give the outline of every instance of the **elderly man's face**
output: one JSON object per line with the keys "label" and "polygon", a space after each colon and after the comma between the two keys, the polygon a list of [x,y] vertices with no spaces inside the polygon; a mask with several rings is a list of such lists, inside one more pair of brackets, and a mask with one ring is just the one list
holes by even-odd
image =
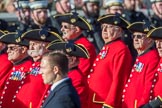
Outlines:
{"label": "elderly man's face", "polygon": [[46,47],[48,43],[39,41],[31,40],[29,43],[29,47],[28,54],[32,57],[42,56],[46,51]]}
{"label": "elderly man's face", "polygon": [[74,39],[75,38],[74,35],[76,32],[76,27],[75,26],[65,22],[63,22],[62,25],[61,30],[63,34],[63,36],[62,36],[65,41]]}
{"label": "elderly man's face", "polygon": [[105,42],[106,43],[110,41],[114,40],[119,37],[121,36],[122,31],[120,27],[114,25],[108,24],[104,23],[106,24],[102,24],[101,29],[102,27],[102,37]]}
{"label": "elderly man's face", "polygon": [[141,50],[142,51],[146,50],[146,49],[149,45],[150,44],[149,41],[150,39],[146,37],[146,34],[138,32],[134,32],[132,36],[133,36],[133,40],[134,48],[137,50]]}
{"label": "elderly man's face", "polygon": [[155,41],[156,43],[156,47],[158,51],[160,57],[162,57],[162,39],[157,40]]}
{"label": "elderly man's face", "polygon": [[20,60],[27,50],[28,49],[24,49],[24,47],[19,45],[13,44],[8,44],[7,47],[8,47],[7,51],[8,55],[8,60],[10,60],[12,62],[16,62]]}

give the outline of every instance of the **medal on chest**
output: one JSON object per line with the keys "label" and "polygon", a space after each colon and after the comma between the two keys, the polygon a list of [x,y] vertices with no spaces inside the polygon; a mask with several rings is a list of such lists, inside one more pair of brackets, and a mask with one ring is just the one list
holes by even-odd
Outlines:
{"label": "medal on chest", "polygon": [[136,73],[137,72],[142,72],[142,70],[144,66],[145,65],[141,62],[138,62],[135,66]]}
{"label": "medal on chest", "polygon": [[20,69],[16,70],[14,66],[13,68],[13,72],[11,73],[10,80],[13,80],[20,81],[25,78],[25,74],[24,69],[22,66]]}
{"label": "medal on chest", "polygon": [[35,62],[30,69],[30,74],[35,76],[39,74],[40,66],[38,63],[36,66]]}
{"label": "medal on chest", "polygon": [[104,59],[106,56],[108,52],[108,47],[105,48],[104,46],[102,50],[100,53],[100,59]]}

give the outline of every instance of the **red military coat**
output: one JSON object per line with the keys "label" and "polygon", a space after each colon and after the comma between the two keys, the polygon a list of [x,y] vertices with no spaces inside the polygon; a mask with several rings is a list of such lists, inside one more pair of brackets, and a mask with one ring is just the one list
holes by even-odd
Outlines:
{"label": "red military coat", "polygon": [[102,106],[103,104],[110,107],[110,106],[116,108],[120,108],[121,104],[121,100],[122,92],[124,85],[126,82],[131,70],[132,64],[132,58],[130,52],[128,48],[122,41],[118,39],[105,45],[100,52],[97,57],[93,64],[93,66],[91,70],[90,69],[90,74],[88,77],[88,81],[90,90],[89,97],[89,108],[102,108]]}
{"label": "red military coat", "polygon": [[[27,84],[25,83],[26,75],[27,74],[32,63],[32,60],[28,58],[26,58],[22,60],[18,63],[14,64],[14,67],[10,70],[12,71],[9,71],[10,74],[7,80],[6,81],[5,86],[2,93],[0,100],[1,104],[0,102],[0,107],[3,108],[26,108],[26,107],[23,102],[22,100],[26,97],[18,95],[20,90],[23,91],[21,90],[23,86],[23,85]],[[24,92],[26,91],[25,89]]]}
{"label": "red military coat", "polygon": [[154,85],[153,91],[150,92],[153,92],[153,99],[158,96],[160,96],[162,99],[162,58],[161,58],[156,71],[158,72],[155,73],[155,77],[153,81]]}
{"label": "red military coat", "polygon": [[80,70],[80,69],[77,68],[79,67],[76,67],[72,69],[68,72],[68,77],[71,78],[73,86],[74,86],[77,91],[78,95],[79,95],[81,104],[81,108],[88,108],[88,101],[87,103],[88,95],[88,85],[84,75],[83,74]]}
{"label": "red military coat", "polygon": [[154,76],[156,71],[157,63],[158,65],[159,60],[158,51],[157,53],[156,49],[150,49],[144,53],[136,58],[136,62],[135,62],[130,75],[127,83],[123,91],[122,102],[122,108],[137,108],[149,102],[149,100],[152,100],[152,92],[149,92],[154,88],[152,88]]}
{"label": "red military coat", "polygon": [[12,64],[8,59],[8,55],[5,53],[1,54],[0,55],[0,63],[1,61],[0,70],[0,96],[2,92],[3,91],[6,80],[7,79],[9,75],[9,71],[12,69],[13,65]]}
{"label": "red military coat", "polygon": [[76,40],[75,43],[83,45],[88,51],[88,52],[90,56],[90,58],[79,58],[80,61],[79,66],[80,70],[82,71],[84,76],[87,77],[89,73],[89,72],[94,60],[95,60],[96,56],[95,48],[93,44],[89,42],[89,40],[84,36],[82,36]]}
{"label": "red military coat", "polygon": [[44,93],[46,89],[46,86],[43,81],[41,74],[39,74],[40,66],[40,62],[34,62],[31,66],[29,70],[29,74],[26,79],[26,83],[28,83],[24,86],[22,87],[25,89],[27,89],[26,92],[22,91],[22,93],[20,90],[19,95],[26,97],[23,100],[27,107],[28,106],[31,104],[32,108],[37,108],[41,98]]}

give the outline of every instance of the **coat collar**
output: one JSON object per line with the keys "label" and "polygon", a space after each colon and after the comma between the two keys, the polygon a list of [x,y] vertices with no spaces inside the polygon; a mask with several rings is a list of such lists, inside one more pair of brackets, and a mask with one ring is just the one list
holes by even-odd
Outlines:
{"label": "coat collar", "polygon": [[50,101],[61,88],[70,84],[72,84],[71,79],[69,77],[68,79],[61,83],[62,84],[57,85],[53,91],[51,91],[49,95],[45,101],[43,105],[43,108],[47,105]]}
{"label": "coat collar", "polygon": [[29,56],[26,56],[26,57],[12,64],[15,65],[19,65],[23,63],[27,60],[31,60],[33,59]]}

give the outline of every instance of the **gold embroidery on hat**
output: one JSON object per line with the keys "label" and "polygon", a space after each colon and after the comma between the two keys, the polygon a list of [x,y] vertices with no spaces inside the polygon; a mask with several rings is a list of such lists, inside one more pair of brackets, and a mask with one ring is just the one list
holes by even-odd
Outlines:
{"label": "gold embroidery on hat", "polygon": [[72,22],[70,23],[75,23],[76,21],[75,17],[74,19],[73,17],[70,21]]}
{"label": "gold embroidery on hat", "polygon": [[148,26],[147,28],[144,29],[144,32],[150,31],[149,30]]}
{"label": "gold embroidery on hat", "polygon": [[70,48],[66,48],[66,52],[68,53],[72,51],[72,48],[68,47]]}
{"label": "gold embroidery on hat", "polygon": [[118,21],[114,21],[114,24],[118,24]]}
{"label": "gold embroidery on hat", "polygon": [[47,39],[46,38],[46,35],[44,34],[39,37],[43,40]]}
{"label": "gold embroidery on hat", "polygon": [[16,39],[17,44],[18,43],[22,40],[21,39],[20,37]]}

